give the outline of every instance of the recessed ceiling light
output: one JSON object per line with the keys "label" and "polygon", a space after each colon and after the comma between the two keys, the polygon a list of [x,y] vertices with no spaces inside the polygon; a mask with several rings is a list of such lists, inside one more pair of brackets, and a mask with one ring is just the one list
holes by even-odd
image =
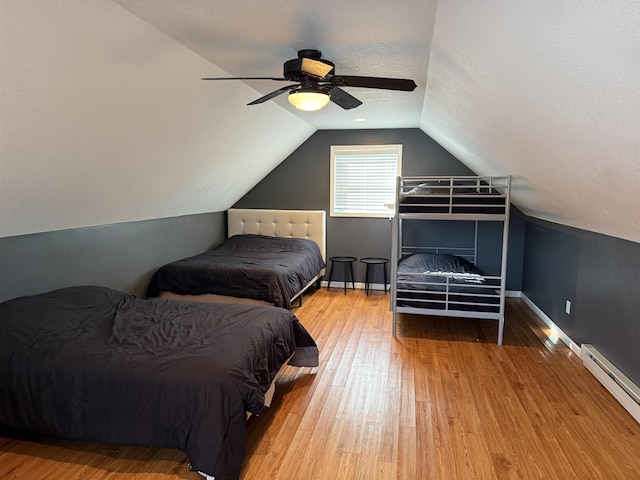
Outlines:
{"label": "recessed ceiling light", "polygon": [[356,118],[355,117],[354,122],[365,122],[368,120],[365,118]]}

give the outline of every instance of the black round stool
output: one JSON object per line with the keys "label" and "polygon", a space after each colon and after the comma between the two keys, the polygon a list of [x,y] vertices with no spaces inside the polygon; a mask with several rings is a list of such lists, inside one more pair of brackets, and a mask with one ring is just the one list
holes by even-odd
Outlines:
{"label": "black round stool", "polygon": [[354,276],[353,264],[357,259],[356,257],[348,256],[335,256],[329,258],[331,265],[327,287],[329,289],[333,276],[334,267],[335,263],[343,263],[344,292],[346,296],[347,280],[347,266],[349,267],[350,277],[351,275],[352,288],[355,289]]}
{"label": "black round stool", "polygon": [[365,287],[366,295],[369,295],[370,286],[373,274],[373,266],[378,265],[382,265],[383,269],[384,277],[384,292],[387,293],[387,285],[388,281],[387,270],[386,264],[388,263],[388,259],[379,257],[368,257],[364,258],[360,258],[360,262],[366,264],[365,275]]}

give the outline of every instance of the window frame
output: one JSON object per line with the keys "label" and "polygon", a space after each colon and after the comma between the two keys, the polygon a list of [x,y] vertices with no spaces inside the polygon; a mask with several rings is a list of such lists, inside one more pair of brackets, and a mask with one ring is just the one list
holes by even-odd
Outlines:
{"label": "window frame", "polygon": [[[396,186],[396,178],[401,175],[402,161],[402,144],[381,144],[379,145],[332,145],[330,148],[330,162],[331,166],[330,181],[330,216],[335,217],[378,218],[390,218],[393,214],[395,208]],[[336,161],[336,156],[349,156],[358,157],[369,156],[374,157],[377,155],[396,155],[396,164],[395,173],[392,177],[388,178],[389,184],[387,201],[382,204],[383,209],[378,209],[372,208],[368,211],[364,210],[346,210],[336,211],[336,176],[337,172]]]}

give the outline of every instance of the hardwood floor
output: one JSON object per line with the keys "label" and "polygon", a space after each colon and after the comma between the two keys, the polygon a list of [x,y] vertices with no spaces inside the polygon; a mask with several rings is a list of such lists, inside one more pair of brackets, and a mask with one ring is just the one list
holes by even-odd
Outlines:
{"label": "hardwood floor", "polygon": [[[503,347],[496,346],[497,326],[494,321],[399,315],[397,339],[392,338],[388,296],[379,291],[367,297],[363,291],[319,290],[305,297],[304,305],[294,312],[320,345],[321,363],[317,369],[286,368],[279,377],[273,406],[263,415],[248,421],[248,445],[241,480],[408,479],[581,479],[640,479],[640,426],[605,390],[565,345],[547,339],[542,322],[518,299],[508,299],[504,343]],[[35,435],[4,432],[0,437],[0,479],[195,480],[202,477],[188,470],[186,455],[174,450],[117,446],[61,440]]]}

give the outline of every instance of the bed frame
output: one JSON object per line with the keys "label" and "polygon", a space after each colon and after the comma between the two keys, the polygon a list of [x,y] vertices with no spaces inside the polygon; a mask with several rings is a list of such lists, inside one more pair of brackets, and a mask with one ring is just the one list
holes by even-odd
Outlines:
{"label": "bed frame", "polygon": [[[395,214],[393,220],[391,306],[393,314],[393,324],[392,335],[396,336],[397,313],[488,319],[498,320],[498,345],[503,343],[507,253],[510,201],[511,177],[461,176],[451,177],[434,176],[430,177],[397,177]],[[459,256],[475,264],[477,260],[479,223],[484,221],[502,222],[503,229],[501,262],[499,275],[485,276],[487,294],[476,295],[475,300],[464,301],[466,309],[458,308],[459,302],[449,300],[450,295],[456,295],[447,282],[445,292],[441,294],[442,300],[424,301],[424,307],[415,306],[402,306],[404,291],[398,288],[398,264],[403,255],[414,253],[446,253]],[[452,248],[441,245],[406,245],[403,222],[408,220],[446,220],[475,222],[474,236],[464,248]],[[428,191],[424,193],[418,188],[428,184]],[[430,308],[435,303],[439,303],[441,308]],[[497,299],[497,304],[486,303]]]}
{"label": "bed frame", "polygon": [[[299,238],[313,240],[318,246],[326,264],[326,212],[322,210],[287,210],[265,209],[228,209],[227,214],[227,238],[235,235],[246,234],[253,234],[285,238]],[[265,301],[246,298],[213,294],[193,295],[181,295],[170,292],[161,292],[160,297],[165,298],[205,302],[230,303],[242,303],[268,305],[273,305]],[[302,289],[302,290],[292,297],[291,301],[298,299],[301,305],[302,294],[311,286],[324,276],[325,268]]]}

